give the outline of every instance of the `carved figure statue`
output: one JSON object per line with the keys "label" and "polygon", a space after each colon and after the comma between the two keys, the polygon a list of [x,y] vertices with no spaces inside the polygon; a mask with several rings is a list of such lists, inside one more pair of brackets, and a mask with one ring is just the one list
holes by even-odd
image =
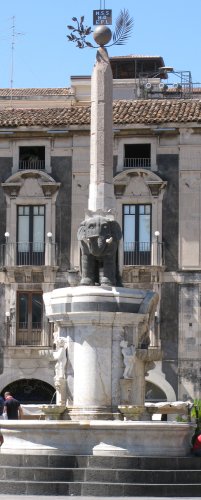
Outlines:
{"label": "carved figure statue", "polygon": [[116,285],[117,277],[117,253],[118,243],[122,235],[120,226],[116,221],[107,219],[107,218],[99,215],[95,215],[83,221],[79,227],[77,236],[81,244],[82,258],[82,276],[81,285],[93,285],[96,283],[110,285]]}
{"label": "carved figure statue", "polygon": [[67,361],[67,356],[65,344],[65,340],[62,338],[58,338],[56,342],[56,351],[53,351],[53,357],[56,362],[55,367],[55,380],[57,381],[60,379],[64,379],[65,377],[65,372]]}
{"label": "carved figure statue", "polygon": [[129,346],[127,341],[121,341],[120,345],[123,357],[125,369],[123,375],[124,379],[129,379],[133,377],[134,357],[135,352],[135,348],[133,345]]}

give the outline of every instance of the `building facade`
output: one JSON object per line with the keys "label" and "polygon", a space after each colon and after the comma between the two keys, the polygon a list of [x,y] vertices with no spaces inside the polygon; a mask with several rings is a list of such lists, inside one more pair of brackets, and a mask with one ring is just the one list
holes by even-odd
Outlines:
{"label": "building facade", "polygon": [[[122,228],[123,237],[120,243],[118,259],[122,284],[127,287],[152,289],[158,292],[160,298],[150,339],[151,345],[162,346],[163,358],[147,374],[147,400],[181,400],[201,398],[201,335],[200,318],[201,272],[201,212],[200,208],[201,190],[201,107],[198,89],[194,90],[189,72],[180,72],[180,84],[169,84],[168,71],[161,57],[133,57],[111,58],[114,79],[113,130],[113,164],[117,219]],[[44,314],[43,293],[57,288],[79,284],[80,250],[77,238],[77,230],[87,208],[90,166],[90,77],[71,77],[71,88],[57,89],[0,89],[0,297],[1,302],[0,315],[1,328],[0,345],[0,391],[11,390],[23,402],[51,402],[54,397],[53,325],[48,322]],[[67,370],[73,374],[73,367],[67,365]]]}

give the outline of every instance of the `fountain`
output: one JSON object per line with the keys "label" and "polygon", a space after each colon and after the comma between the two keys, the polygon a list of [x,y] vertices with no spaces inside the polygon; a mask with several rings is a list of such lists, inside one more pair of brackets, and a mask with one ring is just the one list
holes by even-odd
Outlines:
{"label": "fountain", "polygon": [[101,26],[93,35],[99,46],[91,84],[91,159],[88,209],[78,229],[78,239],[80,243],[82,255],[81,283],[77,286],[69,286],[44,294],[44,302],[48,319],[55,324],[57,349],[53,355],[56,365],[55,375],[56,405],[43,406],[47,419],[43,421],[30,421],[4,422],[2,426],[4,437],[3,453],[11,453],[13,449],[21,453],[48,453],[110,455],[148,455],[178,456],[187,454],[193,429],[190,423],[160,422],[148,421],[148,413],[145,406],[145,373],[155,360],[161,359],[160,349],[151,348],[149,334],[159,296],[153,291],[128,289],[121,286],[117,262],[118,243],[121,238],[121,229],[115,218],[115,201],[113,185],[113,159],[112,90],[113,82],[110,64],[105,44],[109,42],[112,33],[107,27]]}

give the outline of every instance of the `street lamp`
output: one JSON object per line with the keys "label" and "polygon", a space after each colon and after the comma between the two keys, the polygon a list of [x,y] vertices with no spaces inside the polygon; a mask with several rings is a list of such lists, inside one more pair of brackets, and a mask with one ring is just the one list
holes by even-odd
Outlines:
{"label": "street lamp", "polygon": [[6,311],[5,313],[6,319],[6,345],[8,345],[8,342],[10,334],[10,311]]}
{"label": "street lamp", "polygon": [[160,262],[159,261],[159,239],[160,233],[157,229],[154,234],[156,238],[156,242],[157,254],[157,264],[158,266]]}

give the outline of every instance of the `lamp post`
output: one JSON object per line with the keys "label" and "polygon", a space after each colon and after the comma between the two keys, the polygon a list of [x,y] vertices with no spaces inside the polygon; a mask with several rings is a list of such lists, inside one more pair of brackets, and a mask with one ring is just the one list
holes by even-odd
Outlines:
{"label": "lamp post", "polygon": [[7,230],[4,234],[5,238],[4,253],[4,265],[10,264],[9,263],[9,257],[10,251],[11,249],[9,244],[8,246],[10,235],[10,234]]}
{"label": "lamp post", "polygon": [[159,246],[159,239],[160,233],[157,229],[154,234],[156,238],[156,253],[157,263],[157,267],[160,263],[160,259]]}
{"label": "lamp post", "polygon": [[47,255],[48,261],[48,265],[51,265],[52,263],[52,235],[53,237],[52,232],[48,232],[47,234],[48,242],[48,257]]}
{"label": "lamp post", "polygon": [[8,341],[10,334],[10,311],[6,311],[5,313],[6,319],[6,345],[8,345]]}

